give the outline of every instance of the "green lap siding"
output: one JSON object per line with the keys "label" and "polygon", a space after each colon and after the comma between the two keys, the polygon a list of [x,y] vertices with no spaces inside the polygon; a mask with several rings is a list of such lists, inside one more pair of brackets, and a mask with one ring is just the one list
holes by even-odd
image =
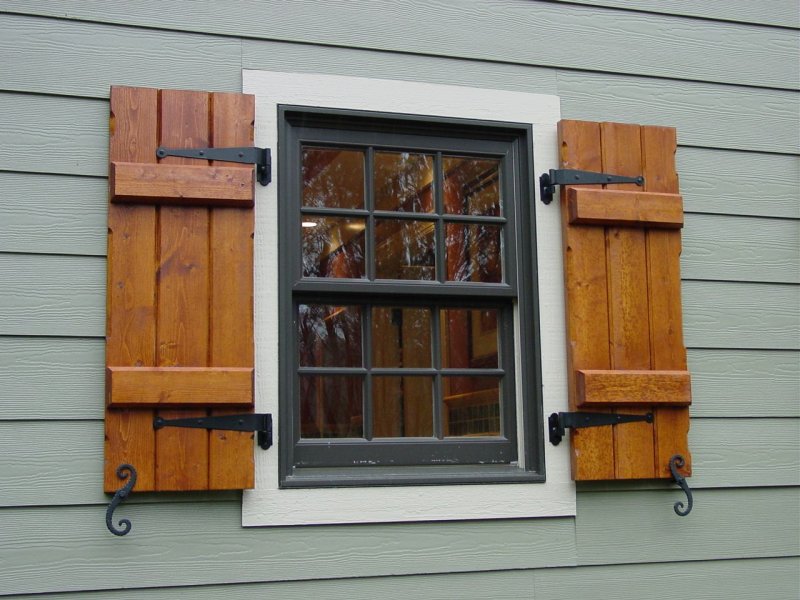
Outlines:
{"label": "green lap siding", "polygon": [[[555,3],[535,0],[262,2],[218,3],[0,0],[0,298],[0,595],[59,599],[250,598],[396,598],[661,599],[697,598],[793,600],[800,596],[800,129],[800,9],[794,1],[775,0],[767,3],[587,0]],[[684,493],[670,482],[589,483],[578,485],[577,516],[541,519],[268,528],[241,527],[241,493],[137,494],[116,513],[134,523],[132,535],[117,539],[104,528],[107,495],[102,494],[108,106],[110,84],[241,92],[243,68],[407,80],[559,95],[563,117],[670,125],[678,128],[677,161],[686,213],[682,258],[684,330],[694,387],[690,439],[694,465],[694,511],[682,520],[671,509]]]}

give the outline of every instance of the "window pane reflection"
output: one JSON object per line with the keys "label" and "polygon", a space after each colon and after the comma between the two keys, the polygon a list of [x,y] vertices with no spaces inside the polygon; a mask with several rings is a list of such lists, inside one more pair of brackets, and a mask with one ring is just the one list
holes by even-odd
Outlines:
{"label": "window pane reflection", "polygon": [[364,152],[360,151],[303,147],[302,152],[302,205],[306,207],[349,208],[364,208]]}
{"label": "window pane reflection", "polygon": [[425,376],[375,376],[373,380],[372,388],[373,412],[373,437],[433,437],[433,378]]}
{"label": "window pane reflection", "polygon": [[468,281],[486,283],[502,283],[501,236],[501,225],[449,223],[446,226],[446,252],[447,280],[454,281]]}
{"label": "window pane reflection", "polygon": [[432,155],[403,152],[376,152],[374,156],[374,183],[375,205],[377,210],[409,212],[433,212],[433,170],[434,160]]}
{"label": "window pane reflection", "polygon": [[357,306],[340,306],[299,304],[298,309],[298,346],[300,366],[319,367],[325,366],[340,367],[361,367],[362,361],[361,309]]}
{"label": "window pane reflection", "polygon": [[494,216],[500,216],[499,160],[489,159],[480,159],[461,157],[447,157],[443,159],[444,175],[444,200],[445,212],[451,214]]}
{"label": "window pane reflection", "polygon": [[445,437],[464,436],[497,436],[502,434],[500,422],[500,377],[451,377],[447,376],[443,378],[444,398],[444,433]]}
{"label": "window pane reflection", "polygon": [[365,278],[364,254],[365,220],[360,218],[326,217],[303,215],[301,228],[302,242],[302,265],[304,277],[353,278]]}
{"label": "window pane reflection", "polygon": [[336,376],[300,375],[299,380],[301,438],[357,438],[363,436],[363,378],[356,376]]}
{"label": "window pane reflection", "polygon": [[373,368],[431,368],[431,309],[422,308],[373,307],[372,312],[372,358]]}
{"label": "window pane reflection", "polygon": [[380,279],[429,280],[435,280],[435,230],[433,222],[395,219],[376,219],[376,277]]}
{"label": "window pane reflection", "polygon": [[442,310],[441,317],[442,361],[443,368],[498,368],[498,318],[496,309],[457,309],[450,308]]}

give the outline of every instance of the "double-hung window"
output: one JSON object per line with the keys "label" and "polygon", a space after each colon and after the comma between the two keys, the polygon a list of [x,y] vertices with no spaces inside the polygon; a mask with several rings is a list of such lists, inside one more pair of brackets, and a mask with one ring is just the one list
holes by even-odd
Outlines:
{"label": "double-hung window", "polygon": [[531,126],[282,106],[278,117],[281,124],[280,254],[281,286],[281,430],[283,434],[281,484],[288,487],[497,481],[542,479],[539,370],[531,204]]}
{"label": "double-hung window", "polygon": [[245,526],[531,517],[575,514],[575,485],[570,479],[568,446],[546,446],[544,415],[567,408],[562,255],[558,211],[536,210],[534,177],[557,166],[556,124],[560,117],[558,97],[519,92],[316,74],[243,71],[244,92],[256,95],[255,144],[273,149],[273,184],[257,190],[255,241],[256,410],[276,415],[275,448],[256,453],[256,488],[244,492],[242,519]]}

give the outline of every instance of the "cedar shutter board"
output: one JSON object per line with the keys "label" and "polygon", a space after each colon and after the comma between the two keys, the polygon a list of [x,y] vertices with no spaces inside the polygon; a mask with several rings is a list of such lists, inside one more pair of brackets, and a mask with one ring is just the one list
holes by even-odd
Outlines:
{"label": "cedar shutter board", "polygon": [[[155,432],[152,422],[156,414],[164,419],[253,412],[253,345],[253,166],[169,157],[157,162],[156,147],[247,146],[253,142],[254,102],[252,95],[111,87],[109,210],[105,491],[112,492],[121,486],[114,470],[122,463],[131,463],[139,473],[135,491],[241,489],[253,487],[253,433],[167,427]],[[119,165],[124,165],[129,193],[120,195]],[[231,183],[229,198],[218,180],[221,172]]]}
{"label": "cedar shutter board", "polygon": [[[570,430],[572,471],[574,480],[598,480],[670,478],[669,457],[681,453],[687,461],[682,473],[687,476],[691,474],[691,458],[688,451],[689,405],[691,398],[682,333],[679,256],[682,209],[674,163],[677,137],[673,128],[562,120],[558,125],[562,168],[591,170],[630,176],[645,175],[644,191],[622,185],[563,187],[561,195],[562,225],[564,250],[570,410],[586,409],[595,412],[654,413],[654,423],[639,423]],[[587,381],[590,397],[587,403]]]}

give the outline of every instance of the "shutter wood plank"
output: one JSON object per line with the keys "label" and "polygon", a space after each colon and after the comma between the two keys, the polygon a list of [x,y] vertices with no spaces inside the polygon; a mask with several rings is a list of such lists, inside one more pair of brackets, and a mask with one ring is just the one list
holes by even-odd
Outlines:
{"label": "shutter wood plank", "polygon": [[[208,356],[209,290],[208,209],[165,206],[160,209],[160,238],[158,280],[158,366],[206,366]],[[164,428],[156,431],[156,484],[158,490],[185,490],[206,488],[208,475],[208,432],[199,429]],[[209,142],[208,121],[208,95],[200,92],[180,92],[164,89],[161,93],[161,145],[176,148],[207,147]],[[207,409],[192,411],[160,411],[158,415],[165,419],[208,416]],[[161,161],[167,164],[192,164],[197,160],[168,156]]]}
{"label": "shutter wood plank", "polygon": [[[609,328],[611,339],[611,363],[613,369],[646,369],[650,368],[649,317],[647,275],[646,232],[641,228],[611,227],[606,230],[608,287],[609,291]],[[617,479],[653,477],[654,472],[653,425],[644,421],[614,427],[615,455],[615,474]],[[642,172],[640,126],[612,123],[601,123],[603,172],[635,177]],[[646,414],[650,408],[625,408],[627,414]],[[617,189],[608,185],[606,189]]]}
{"label": "shutter wood plank", "polygon": [[[605,256],[605,240],[603,228],[593,227],[567,227],[564,223],[565,289],[567,324],[568,361],[570,410],[575,410],[576,370],[584,368],[610,368],[609,344],[607,279],[604,261],[596,258]],[[614,479],[614,446],[611,426],[571,430],[572,470],[574,478],[579,480]],[[600,151],[600,128],[598,124],[578,121],[561,121],[558,126],[561,145],[562,168],[602,171]],[[566,197],[570,191],[561,194],[562,220],[567,221]]]}
{"label": "shutter wood plank", "polygon": [[253,395],[253,368],[221,368],[201,367],[197,368],[183,367],[176,368],[164,367],[108,367],[106,390],[109,400],[109,405],[123,407],[153,407],[183,405],[198,405],[251,406]]}
{"label": "shutter wood plank", "polygon": [[684,223],[682,199],[678,194],[660,194],[641,192],[581,189],[571,188],[568,193],[570,224],[590,224],[620,227],[645,227],[682,228]]}
{"label": "shutter wood plank", "polygon": [[253,168],[217,167],[162,164],[149,164],[124,162],[112,162],[109,180],[111,201],[115,203],[135,203],[192,206],[231,206],[252,207],[254,202],[254,172]]}
{"label": "shutter wood plank", "polygon": [[[688,367],[683,337],[680,269],[681,232],[650,229],[648,233],[648,264],[651,337],[651,367],[658,370],[684,370]],[[671,128],[650,126],[642,129],[643,171],[646,192],[679,193],[678,175],[675,170],[675,156],[677,148],[677,133]],[[671,478],[668,459],[676,453],[685,457],[685,464],[681,471],[684,476],[691,476],[691,455],[688,447],[689,409],[658,408],[655,412],[656,477]]]}
{"label": "shutter wood plank", "polygon": [[594,408],[599,406],[641,404],[679,406],[687,406],[691,404],[690,374],[686,371],[618,370],[578,370],[577,375],[577,394],[579,408]]}
{"label": "shutter wood plank", "polygon": [[[254,367],[253,300],[253,253],[254,211],[229,208],[211,210],[211,238],[210,243],[212,283],[211,300],[211,364],[220,367]],[[253,433],[213,430],[209,440],[209,489],[238,489],[254,487]],[[249,95],[216,93],[211,96],[213,109],[212,134],[214,147],[249,146],[253,144],[254,130],[254,97]],[[252,166],[239,165],[233,168],[253,174]],[[212,416],[230,414],[237,411],[212,410]]]}
{"label": "shutter wood plank", "polygon": [[[107,312],[106,363],[112,365],[153,366],[156,362],[156,320],[155,313],[156,293],[154,272],[157,211],[151,206],[124,207],[108,206],[108,242],[109,246]],[[155,437],[152,425],[153,411],[120,411],[108,410],[105,420],[104,492],[114,492],[123,484],[116,474],[117,467],[124,463],[132,463],[138,471],[137,490],[148,491],[155,489]],[[111,90],[110,105],[111,110],[109,156],[111,160],[155,162],[158,125],[158,99],[156,89],[116,87]]]}

